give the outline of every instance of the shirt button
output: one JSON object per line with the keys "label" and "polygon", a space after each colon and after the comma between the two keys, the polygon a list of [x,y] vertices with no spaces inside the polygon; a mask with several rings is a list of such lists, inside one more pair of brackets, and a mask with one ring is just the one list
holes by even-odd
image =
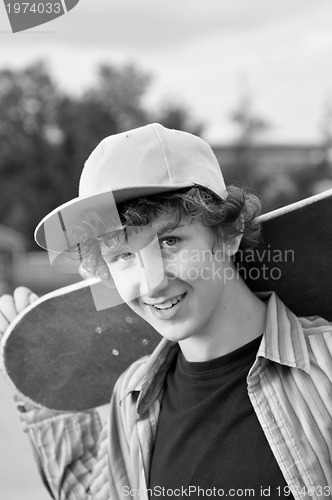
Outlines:
{"label": "shirt button", "polygon": [[268,412],[268,416],[270,420],[274,423],[276,422],[276,420],[272,412]]}

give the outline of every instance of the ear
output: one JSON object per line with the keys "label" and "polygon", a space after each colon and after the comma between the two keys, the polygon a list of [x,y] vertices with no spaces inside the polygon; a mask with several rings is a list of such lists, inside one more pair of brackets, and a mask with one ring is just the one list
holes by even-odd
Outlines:
{"label": "ear", "polygon": [[227,240],[227,242],[223,242],[222,247],[224,256],[231,257],[235,255],[239,248],[243,235],[244,234],[239,234]]}

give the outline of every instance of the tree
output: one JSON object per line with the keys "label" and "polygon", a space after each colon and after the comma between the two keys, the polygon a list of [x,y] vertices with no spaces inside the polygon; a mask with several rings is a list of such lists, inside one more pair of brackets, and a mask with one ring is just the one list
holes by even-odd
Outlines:
{"label": "tree", "polygon": [[156,121],[169,128],[173,128],[179,130],[183,130],[194,134],[200,136],[203,130],[203,125],[199,123],[193,119],[190,112],[183,106],[177,103],[167,101],[163,103],[158,111],[152,115],[151,121]]}
{"label": "tree", "polygon": [[131,64],[121,67],[116,67],[109,65],[101,65],[98,71],[96,84],[86,92],[83,100],[95,104],[100,104],[116,121],[117,131],[123,131],[138,127],[145,123],[149,118],[148,114],[143,105],[143,99],[147,91],[151,81],[151,76],[137,68],[136,66]]}
{"label": "tree", "polygon": [[235,141],[237,145],[240,145],[244,147],[249,147],[255,144],[260,138],[270,127],[270,125],[268,121],[257,113],[254,108],[254,103],[252,94],[247,91],[240,97],[240,100],[237,106],[231,114],[231,119],[235,124],[237,128],[237,137]]}
{"label": "tree", "polygon": [[255,185],[256,177],[256,166],[254,150],[263,134],[270,128],[269,122],[257,113],[254,106],[254,101],[253,94],[246,83],[244,86],[237,105],[230,115],[231,121],[236,125],[236,137],[234,143],[234,147],[236,159],[236,165],[233,174],[236,177],[242,182],[251,186]]}
{"label": "tree", "polygon": [[22,70],[14,71],[4,70],[0,72],[0,139],[1,143],[0,154],[0,221],[26,234],[31,234],[35,219],[41,215],[40,208],[47,204],[52,191],[51,186],[54,153],[57,146],[51,139],[51,131],[57,130],[57,108],[59,100],[59,93],[44,64],[38,62]]}

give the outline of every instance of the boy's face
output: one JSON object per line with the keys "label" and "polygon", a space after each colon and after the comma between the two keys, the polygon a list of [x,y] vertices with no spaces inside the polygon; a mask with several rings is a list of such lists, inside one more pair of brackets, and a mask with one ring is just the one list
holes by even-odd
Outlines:
{"label": "boy's face", "polygon": [[149,323],[164,337],[173,341],[180,341],[193,336],[202,336],[218,324],[218,320],[231,296],[235,272],[232,263],[225,258],[222,248],[216,245],[212,232],[199,222],[191,222],[184,217],[175,229],[172,218],[163,216],[153,220],[152,225],[127,229],[127,242],[123,240],[112,250],[102,248],[103,255],[120,295],[130,308]]}

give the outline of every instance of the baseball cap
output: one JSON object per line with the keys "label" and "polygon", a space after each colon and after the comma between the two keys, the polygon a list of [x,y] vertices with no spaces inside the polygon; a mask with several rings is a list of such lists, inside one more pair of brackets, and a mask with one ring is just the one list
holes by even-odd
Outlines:
{"label": "baseball cap", "polygon": [[226,195],[226,188],[219,164],[210,146],[202,139],[190,133],[167,128],[156,122],[125,132],[112,135],[103,139],[93,151],[85,163],[80,179],[78,197],[63,204],[48,214],[38,225],[35,231],[35,240],[39,246],[51,252],[61,253],[77,244],[72,230],[79,225],[86,210],[102,211],[112,215],[112,227],[121,227],[120,218],[117,211],[118,204],[135,198],[172,191],[196,185],[205,186],[223,199]]}

